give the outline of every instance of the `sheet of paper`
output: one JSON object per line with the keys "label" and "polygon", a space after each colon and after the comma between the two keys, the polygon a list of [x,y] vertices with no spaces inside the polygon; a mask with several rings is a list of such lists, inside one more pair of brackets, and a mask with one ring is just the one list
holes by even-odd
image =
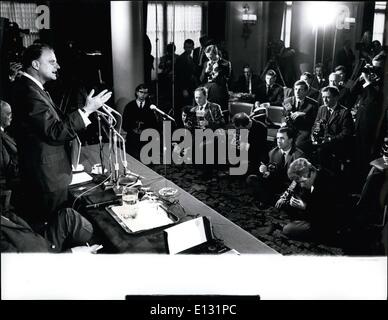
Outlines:
{"label": "sheet of paper", "polygon": [[91,181],[93,180],[92,176],[85,172],[81,172],[79,173],[73,173],[72,180],[70,184],[71,185],[73,185],[86,182]]}
{"label": "sheet of paper", "polygon": [[125,206],[115,206],[111,208],[112,210],[129,229],[133,232],[135,232],[143,230],[147,230],[171,224],[175,221],[169,218],[165,210],[156,203],[154,203],[147,201],[141,201],[136,204],[137,208],[137,214],[135,218],[123,218],[125,215],[125,210],[130,210]]}
{"label": "sheet of paper", "polygon": [[170,254],[175,254],[198,245],[208,241],[207,237],[204,224],[202,216],[196,219],[190,220],[172,227],[165,230],[168,235],[168,246]]}

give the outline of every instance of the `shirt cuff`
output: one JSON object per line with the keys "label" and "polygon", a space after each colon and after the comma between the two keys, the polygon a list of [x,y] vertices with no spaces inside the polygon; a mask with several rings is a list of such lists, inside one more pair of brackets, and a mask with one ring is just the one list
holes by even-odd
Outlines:
{"label": "shirt cuff", "polygon": [[372,83],[364,83],[363,86],[363,88],[365,88],[371,84]]}
{"label": "shirt cuff", "polygon": [[80,109],[78,109],[79,114],[80,114],[85,125],[86,128],[90,123],[91,125],[91,122],[86,114]]}

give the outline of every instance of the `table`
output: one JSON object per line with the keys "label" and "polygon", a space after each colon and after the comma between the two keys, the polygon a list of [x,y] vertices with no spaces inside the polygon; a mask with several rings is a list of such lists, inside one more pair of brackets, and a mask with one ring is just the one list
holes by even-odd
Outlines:
{"label": "table", "polygon": [[[243,254],[280,254],[229,220],[170,181],[127,154],[128,168],[133,172],[144,177],[142,181],[143,186],[150,187],[152,191],[157,191],[164,187],[172,187],[178,189],[179,193],[179,205],[173,205],[171,209],[182,221],[188,220],[198,215],[205,216],[209,218],[213,227],[213,232],[215,237],[221,239],[229,247],[234,249]],[[127,234],[103,207],[96,209],[88,209],[85,215],[104,235],[110,241],[117,252],[122,253],[126,252],[135,253],[166,253],[164,237],[162,230],[145,232],[140,235]],[[90,172],[93,165],[100,162],[99,145],[90,145],[82,147],[80,161],[84,166],[86,172]],[[70,193],[75,197],[85,190],[79,190],[79,186],[75,186],[70,189]],[[109,151],[108,145],[103,145],[104,163],[106,165],[108,157]],[[94,185],[94,183],[85,184],[86,187]],[[120,164],[120,169],[122,173],[122,167]]]}

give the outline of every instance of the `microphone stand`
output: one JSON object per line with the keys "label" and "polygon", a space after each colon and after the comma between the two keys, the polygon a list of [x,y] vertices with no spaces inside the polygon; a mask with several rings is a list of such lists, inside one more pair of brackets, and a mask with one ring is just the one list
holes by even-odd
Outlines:
{"label": "microphone stand", "polygon": [[99,114],[97,114],[98,125],[99,143],[99,149],[101,164],[102,170],[102,174],[106,173],[105,172],[104,160],[103,155],[103,148],[102,139],[101,122],[101,118]]}
{"label": "microphone stand", "polygon": [[[128,164],[126,157],[125,140],[120,134],[114,127],[113,120],[117,123],[116,120],[110,112],[116,113],[122,116],[110,107],[109,106],[108,112],[104,113],[98,112],[98,115],[102,116],[109,127],[109,159],[111,179],[105,186],[105,188],[113,188],[113,189],[117,196],[122,194],[122,186],[128,185],[137,182],[139,178],[145,178],[141,176],[133,173],[127,168]],[[120,156],[124,170],[123,176],[119,174],[119,163],[118,158],[119,152],[118,147],[119,139],[122,144],[122,148],[121,149],[122,153]],[[112,165],[112,148],[114,153],[114,165]],[[114,166],[114,172],[112,171]],[[105,118],[108,117],[108,120]]]}
{"label": "microphone stand", "polygon": [[104,184],[105,189],[109,189],[113,187],[114,185],[114,175],[112,165],[112,149],[113,143],[112,145],[113,135],[113,121],[111,117],[108,118],[109,130],[109,168],[110,180],[105,183]]}
{"label": "microphone stand", "polygon": [[[167,177],[167,166],[166,162],[167,154],[166,156],[167,149],[166,136],[165,127],[166,126],[162,125],[163,127],[163,154],[164,172],[166,179]],[[168,119],[167,115],[161,114],[160,115],[162,116],[163,120],[163,124],[167,121],[171,121],[172,120]],[[166,188],[167,186],[167,179],[166,181]],[[175,123],[175,120],[174,121]]]}

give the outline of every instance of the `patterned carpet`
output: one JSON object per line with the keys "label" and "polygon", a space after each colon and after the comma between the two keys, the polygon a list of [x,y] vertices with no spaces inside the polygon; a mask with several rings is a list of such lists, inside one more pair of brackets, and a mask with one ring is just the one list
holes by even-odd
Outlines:
{"label": "patterned carpet", "polygon": [[253,198],[247,191],[245,181],[242,177],[232,176],[227,176],[220,177],[214,174],[212,178],[201,176],[193,165],[179,165],[173,164],[168,166],[160,165],[149,165],[150,168],[175,183],[186,191],[212,208],[245,230],[283,255],[334,255],[338,256],[347,255],[381,255],[381,248],[378,242],[378,234],[374,231],[369,235],[363,233],[364,239],[360,240],[339,238],[329,243],[322,243],[304,242],[291,240],[284,236],[281,231],[283,226],[290,222],[289,218],[283,213],[276,209],[271,207],[265,210],[260,210],[257,206]]}

